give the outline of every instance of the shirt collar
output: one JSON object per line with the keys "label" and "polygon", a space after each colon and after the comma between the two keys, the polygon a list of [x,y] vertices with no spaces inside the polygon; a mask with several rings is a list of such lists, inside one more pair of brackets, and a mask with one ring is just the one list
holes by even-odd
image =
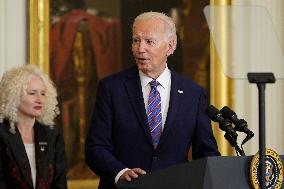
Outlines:
{"label": "shirt collar", "polygon": [[[170,71],[167,66],[166,67],[160,76],[156,79],[163,88],[166,88],[169,81],[171,77],[170,78],[171,74]],[[140,70],[139,71],[139,76],[141,81],[141,85],[143,88],[147,86],[147,85],[154,79],[149,77]]]}

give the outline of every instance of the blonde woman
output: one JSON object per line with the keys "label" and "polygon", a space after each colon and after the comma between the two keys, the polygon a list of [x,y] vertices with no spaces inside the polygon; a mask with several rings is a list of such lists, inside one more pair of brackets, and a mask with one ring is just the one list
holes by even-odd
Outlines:
{"label": "blonde woman", "polygon": [[0,189],[60,189],[67,188],[66,174],[67,166],[63,139],[58,130],[54,125],[54,119],[59,112],[58,111],[56,96],[57,96],[56,90],[48,77],[34,65],[27,65],[15,68],[5,72],[0,83]]}

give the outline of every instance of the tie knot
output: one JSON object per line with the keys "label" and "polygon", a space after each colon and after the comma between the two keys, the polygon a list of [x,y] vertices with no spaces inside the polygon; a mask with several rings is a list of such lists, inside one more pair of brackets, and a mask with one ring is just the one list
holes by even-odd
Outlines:
{"label": "tie knot", "polygon": [[154,88],[158,88],[157,87],[159,83],[159,82],[155,80],[151,80],[153,81],[149,82],[152,89],[154,86]]}

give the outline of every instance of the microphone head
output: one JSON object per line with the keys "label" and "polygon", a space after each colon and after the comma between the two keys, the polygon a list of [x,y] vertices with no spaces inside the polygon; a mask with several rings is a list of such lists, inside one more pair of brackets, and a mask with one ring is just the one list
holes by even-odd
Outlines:
{"label": "microphone head", "polygon": [[209,105],[207,109],[207,113],[211,120],[219,123],[219,128],[224,131],[229,133],[235,140],[238,136],[235,130],[232,126],[231,121],[228,119],[224,119],[224,118],[221,113],[217,108],[212,105]]}
{"label": "microphone head", "polygon": [[207,109],[207,114],[212,121],[219,122],[220,120],[221,117],[222,119],[222,115],[221,113],[217,108],[212,105],[209,105]]}
{"label": "microphone head", "polygon": [[228,107],[226,106],[225,106],[220,110],[224,118],[230,119],[234,117],[236,117],[236,113]]}

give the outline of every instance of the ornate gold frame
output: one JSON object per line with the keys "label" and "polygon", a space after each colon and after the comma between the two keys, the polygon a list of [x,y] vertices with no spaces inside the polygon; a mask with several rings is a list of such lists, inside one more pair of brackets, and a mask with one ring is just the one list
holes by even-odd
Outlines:
{"label": "ornate gold frame", "polygon": [[28,62],[31,63],[38,65],[42,70],[48,74],[49,72],[49,9],[50,1],[48,0],[29,0],[28,3],[28,14],[29,18],[28,27]]}

